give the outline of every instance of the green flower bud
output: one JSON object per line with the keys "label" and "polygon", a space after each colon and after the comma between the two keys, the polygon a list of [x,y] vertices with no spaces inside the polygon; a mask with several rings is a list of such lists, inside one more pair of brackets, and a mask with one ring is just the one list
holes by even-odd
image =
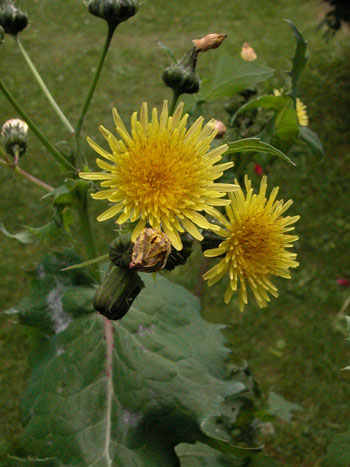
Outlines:
{"label": "green flower bud", "polygon": [[0,24],[4,29],[6,33],[15,36],[24,29],[28,24],[28,15],[16,7],[12,2],[8,1],[4,5],[0,7]]}
{"label": "green flower bud", "polygon": [[23,121],[19,119],[10,119],[3,124],[1,134],[4,140],[5,148],[7,153],[15,157],[17,155],[20,157],[24,155],[26,151],[27,147],[27,139],[28,125]]}
{"label": "green flower bud", "polygon": [[111,28],[117,27],[120,23],[125,21],[136,14],[139,7],[138,0],[89,0],[88,5],[88,9],[90,13],[105,20]]}
{"label": "green flower bud", "polygon": [[145,228],[136,239],[133,250],[132,256],[132,260],[129,267],[132,270],[147,272],[155,272],[164,268],[167,262],[171,249],[171,243],[168,237],[163,232],[158,229],[149,228]]}
{"label": "green flower bud", "polygon": [[162,77],[163,81],[167,87],[170,87],[178,95],[185,93],[190,94],[197,93],[200,88],[200,79],[195,70],[197,58],[197,52],[194,46],[188,57],[184,57],[181,61],[174,63],[164,70]]}
{"label": "green flower bud", "polygon": [[109,249],[109,254],[111,262],[118,267],[125,269],[129,269],[129,265],[132,259],[133,244],[130,238],[130,233],[128,234],[120,235],[110,244]]}
{"label": "green flower bud", "polygon": [[115,266],[112,266],[106,275],[102,283],[95,293],[93,305],[96,310],[109,319],[114,320],[119,320],[127,313],[133,302],[144,286],[143,282],[137,273],[126,269],[122,269]]}
{"label": "green flower bud", "polygon": [[181,241],[183,246],[182,250],[179,251],[172,247],[171,251],[164,269],[171,271],[177,266],[185,264],[189,256],[191,255],[193,247],[193,240],[189,235],[185,234],[181,236]]}

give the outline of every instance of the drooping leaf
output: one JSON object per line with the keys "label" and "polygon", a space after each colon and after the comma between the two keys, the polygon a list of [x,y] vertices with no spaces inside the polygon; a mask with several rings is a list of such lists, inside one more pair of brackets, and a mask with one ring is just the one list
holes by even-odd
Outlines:
{"label": "drooping leaf", "polygon": [[308,144],[314,154],[319,155],[325,156],[325,154],[323,146],[317,135],[309,128],[305,126],[301,126],[300,129],[299,138]]}
{"label": "drooping leaf", "polygon": [[287,422],[291,421],[293,415],[292,412],[295,411],[302,411],[303,409],[299,404],[293,403],[286,400],[281,396],[271,391],[269,394],[268,404],[269,408],[269,412]]}
{"label": "drooping leaf", "polygon": [[30,243],[36,243],[48,238],[51,238],[57,235],[59,231],[59,228],[57,224],[54,220],[40,227],[23,226],[24,230],[15,234],[11,234],[5,227],[2,221],[0,219],[0,231],[6,236],[10,238],[15,239],[25,244]]}
{"label": "drooping leaf", "polygon": [[275,116],[273,124],[273,135],[271,143],[280,150],[286,152],[296,140],[300,131],[293,99],[288,96],[275,96],[267,95],[256,98],[250,101],[239,109],[233,117],[232,122],[241,113],[261,107],[275,112]]}
{"label": "drooping leaf", "polygon": [[350,432],[335,435],[333,440],[329,446],[325,458],[322,460],[321,465],[323,467],[349,467],[350,457]]}
{"label": "drooping leaf", "polygon": [[224,153],[226,154],[244,152],[260,152],[273,155],[285,160],[291,164],[296,165],[292,160],[281,151],[277,149],[269,144],[262,141],[258,138],[248,138],[229,143],[228,144],[228,150]]}
{"label": "drooping leaf", "polygon": [[200,91],[195,98],[200,101],[209,101],[221,97],[230,97],[247,89],[254,89],[257,84],[270,78],[275,73],[273,69],[265,66],[259,65],[255,62],[244,61],[239,57],[232,57],[224,53],[220,53],[216,64],[214,73],[207,80],[203,80]]}
{"label": "drooping leaf", "polygon": [[105,260],[109,258],[109,254],[107,253],[96,258],[86,261],[82,263],[76,264],[63,268],[62,271],[68,271],[74,269],[78,269],[82,268],[87,267],[93,264],[98,263]]}
{"label": "drooping leaf", "polygon": [[23,459],[13,456],[9,456],[8,460],[6,465],[9,467],[18,467],[22,466],[33,467],[60,467],[62,464],[59,463],[57,459],[53,458],[48,459],[31,458],[33,459]]}
{"label": "drooping leaf", "polygon": [[[63,264],[71,264],[72,257],[57,256],[46,260],[33,273],[32,295],[21,306],[22,321],[41,330],[45,336],[35,356],[31,379],[22,399],[21,410],[25,430],[16,455],[23,457],[56,458],[61,466],[87,465],[106,466],[177,466],[179,462],[174,449],[177,444],[201,442],[230,455],[247,457],[258,451],[231,446],[230,433],[218,432],[212,420],[222,415],[224,399],[242,391],[242,385],[227,376],[223,362],[229,355],[220,326],[207,323],[200,316],[198,299],[181,287],[159,276],[156,283],[148,274],[141,274],[146,286],[125,317],[120,322],[110,322],[91,310],[91,300],[94,289],[89,286],[89,277],[76,270],[61,272]],[[53,317],[57,318],[57,313],[65,315],[64,326],[52,325]]]}
{"label": "drooping leaf", "polygon": [[297,84],[301,73],[305,67],[308,59],[307,54],[307,42],[303,37],[301,33],[291,20],[284,20],[289,24],[292,29],[294,36],[296,40],[296,48],[292,63],[292,69],[286,74],[289,74],[291,78],[292,84],[292,93],[295,98],[297,94]]}

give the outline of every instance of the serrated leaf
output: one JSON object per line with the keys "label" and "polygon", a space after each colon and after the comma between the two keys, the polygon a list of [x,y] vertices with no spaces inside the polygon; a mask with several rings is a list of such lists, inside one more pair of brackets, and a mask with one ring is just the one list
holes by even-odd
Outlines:
{"label": "serrated leaf", "polygon": [[303,409],[301,406],[295,403],[292,403],[286,400],[282,396],[270,391],[268,400],[269,412],[287,422],[291,421],[293,415],[292,412],[295,411],[302,411]]}
{"label": "serrated leaf", "polygon": [[256,98],[250,101],[239,109],[233,117],[232,122],[241,113],[261,107],[268,110],[273,110],[275,113],[275,118],[273,124],[273,133],[272,144],[282,151],[287,151],[298,137],[300,129],[298,123],[296,111],[294,107],[294,102],[292,98],[288,96],[273,96],[267,95]]}
{"label": "serrated leaf", "polygon": [[258,138],[248,138],[228,143],[228,150],[224,153],[226,154],[244,152],[260,152],[270,154],[278,157],[294,165],[296,165],[292,160],[281,151],[274,147],[269,144],[262,141]]}
{"label": "serrated leaf", "polygon": [[286,19],[285,21],[289,24],[292,29],[294,36],[296,40],[296,48],[292,63],[292,67],[291,71],[287,72],[291,77],[292,83],[292,92],[295,98],[296,94],[298,80],[301,73],[305,67],[307,62],[308,58],[306,54],[307,48],[307,41],[305,41],[301,33],[291,20]]}
{"label": "serrated leaf", "polygon": [[349,467],[350,457],[350,432],[335,435],[333,440],[329,446],[327,452],[326,457],[322,460],[321,465],[323,467]]}
{"label": "serrated leaf", "polygon": [[[207,323],[200,316],[198,299],[183,288],[159,276],[156,283],[148,274],[141,274],[146,286],[128,313],[120,322],[110,322],[97,313],[76,314],[73,307],[85,306],[85,295],[80,305],[68,283],[65,289],[67,304],[61,303],[64,309],[72,318],[66,327],[53,335],[36,320],[30,322],[46,333],[36,357],[31,379],[22,399],[21,410],[25,428],[18,452],[23,458],[35,455],[41,458],[57,458],[62,466],[80,465],[111,466],[177,466],[179,461],[173,448],[181,442],[193,443],[197,441],[214,446],[227,454],[248,456],[255,451],[232,446],[207,422],[222,414],[222,402],[241,388],[236,382],[227,378],[223,362],[229,355],[220,326]],[[40,278],[37,271],[34,275],[35,287],[48,285],[45,277]],[[55,266],[60,281],[62,277],[60,260]],[[45,275],[54,263],[46,259]]]}
{"label": "serrated leaf", "polygon": [[24,230],[20,232],[15,234],[11,234],[5,227],[2,221],[0,219],[0,231],[6,236],[10,238],[15,239],[25,244],[38,242],[48,238],[54,237],[59,231],[58,225],[54,220],[40,227],[23,226]]}
{"label": "serrated leaf", "polygon": [[299,138],[308,144],[314,154],[325,156],[325,154],[323,146],[317,135],[309,128],[305,126],[301,126],[300,129]]}
{"label": "serrated leaf", "polygon": [[199,94],[195,97],[200,101],[209,101],[221,97],[231,97],[235,94],[247,89],[254,89],[257,84],[270,78],[275,71],[271,68],[256,64],[256,62],[248,62],[243,60],[239,57],[232,57],[224,53],[220,53],[216,64],[214,73],[207,80],[203,80]]}

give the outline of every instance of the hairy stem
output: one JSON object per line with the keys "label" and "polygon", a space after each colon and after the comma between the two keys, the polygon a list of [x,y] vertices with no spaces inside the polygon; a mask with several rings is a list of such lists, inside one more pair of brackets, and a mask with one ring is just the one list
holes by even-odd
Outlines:
{"label": "hairy stem", "polygon": [[106,419],[106,428],[105,445],[105,449],[104,453],[108,467],[112,465],[109,450],[111,438],[111,416],[112,408],[113,386],[113,352],[114,348],[113,327],[113,322],[107,318],[103,316],[104,328],[104,332],[106,343],[106,388],[107,396]]}
{"label": "hairy stem", "polygon": [[108,26],[107,36],[100,56],[98,62],[94,76],[84,103],[81,112],[75,131],[75,136],[74,134],[75,142],[75,146],[76,150],[84,159],[86,165],[86,160],[84,155],[81,150],[80,145],[80,139],[79,141],[81,131],[84,121],[87,112],[92,98],[99,78],[101,73],[104,62],[106,56],[112,39],[115,28]]}
{"label": "hairy stem", "polygon": [[169,116],[172,116],[175,110],[176,105],[178,101],[180,95],[181,94],[173,90],[173,97],[169,112]]}
{"label": "hairy stem", "polygon": [[13,95],[9,91],[0,79],[0,89],[8,100],[19,114],[26,122],[32,131],[55,158],[59,162],[68,170],[72,170],[76,173],[76,168],[66,159],[45,136],[41,131],[35,124],[23,109],[17,102]]}
{"label": "hairy stem", "polygon": [[4,160],[0,159],[1,164],[6,166],[10,169],[14,170],[17,174],[25,178],[37,186],[49,192],[53,191],[54,188],[37,178],[17,166],[19,165],[12,164]]}
{"label": "hairy stem", "polygon": [[13,36],[21,52],[27,63],[38,83],[44,94],[52,106],[58,116],[62,122],[71,134],[75,133],[73,127],[63,113],[61,109],[46,86],[37,69],[30,58],[28,54],[24,48],[18,36]]}

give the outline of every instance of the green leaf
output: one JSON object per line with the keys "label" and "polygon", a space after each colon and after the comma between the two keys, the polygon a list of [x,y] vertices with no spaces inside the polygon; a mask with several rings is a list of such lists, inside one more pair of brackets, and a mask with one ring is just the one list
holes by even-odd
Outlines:
{"label": "green leaf", "polygon": [[39,242],[47,238],[53,237],[57,235],[59,231],[59,227],[55,221],[52,221],[38,228],[34,227],[27,226],[23,226],[25,230],[15,234],[11,234],[5,227],[3,223],[0,218],[0,231],[6,236],[10,238],[15,239],[25,244]]}
{"label": "green leaf", "polygon": [[82,263],[76,264],[63,268],[62,271],[68,271],[70,270],[83,268],[91,265],[105,260],[109,258],[109,254],[107,253],[96,258],[86,261]]}
{"label": "green leaf", "polygon": [[305,142],[309,145],[314,154],[319,155],[325,156],[325,154],[323,146],[321,142],[318,137],[312,130],[305,126],[301,126],[300,129],[299,138]]}
{"label": "green leaf", "polygon": [[228,143],[228,149],[225,154],[244,152],[260,152],[265,153],[276,156],[294,165],[296,165],[292,160],[281,151],[277,149],[269,144],[262,141],[258,138],[248,138]]}
{"label": "green leaf", "polygon": [[220,97],[230,97],[247,89],[254,89],[257,84],[270,78],[275,73],[273,69],[265,66],[259,65],[255,62],[248,62],[243,60],[239,57],[232,57],[224,53],[220,53],[215,68],[213,75],[208,80],[203,80],[200,91],[196,98],[200,101],[208,101],[216,99]]}
{"label": "green leaf", "polygon": [[36,467],[61,467],[62,464],[59,463],[57,459],[53,458],[41,459],[37,458],[29,459],[22,459],[18,457],[13,456],[9,456],[8,460],[6,465],[10,467],[17,467],[24,466],[31,467],[29,466]]}
{"label": "green leaf", "polygon": [[286,19],[285,21],[289,24],[292,29],[294,36],[296,40],[296,48],[295,53],[293,58],[292,67],[291,71],[287,72],[291,77],[292,83],[292,93],[295,98],[296,96],[297,84],[301,73],[305,67],[308,59],[306,52],[307,52],[307,41],[305,41],[302,35],[292,21]]}
{"label": "green leaf", "polygon": [[322,460],[321,465],[323,467],[349,467],[350,451],[350,432],[335,435],[333,440],[329,446],[327,452],[326,457]]}
{"label": "green leaf", "polygon": [[295,411],[302,411],[303,409],[299,404],[289,402],[279,395],[273,392],[270,392],[268,402],[269,407],[269,411],[271,414],[276,416],[287,422],[291,421],[293,415],[292,412]]}
{"label": "green leaf", "polygon": [[239,109],[233,117],[232,122],[240,114],[247,111],[259,108],[275,111],[275,117],[273,127],[273,133],[272,144],[282,151],[286,152],[296,140],[300,131],[293,99],[288,96],[275,96],[265,95],[250,101]]}
{"label": "green leaf", "polygon": [[[23,457],[56,458],[61,466],[80,465],[130,465],[158,467],[179,465],[174,449],[177,444],[200,442],[213,446],[226,454],[247,457],[257,451],[231,446],[230,433],[218,433],[211,420],[223,415],[222,405],[226,398],[242,391],[242,386],[228,376],[223,363],[229,356],[221,326],[209,324],[200,317],[198,299],[182,287],[158,275],[156,283],[148,274],[141,274],[146,286],[122,321],[112,322],[86,309],[94,289],[86,286],[87,276],[75,276],[76,271],[60,272],[63,262],[70,264],[72,259],[68,254],[64,256],[46,257],[43,263],[33,273],[33,292],[30,299],[39,301],[40,315],[48,323],[45,327],[38,319],[38,312],[33,303],[26,310],[26,322],[46,333],[33,360],[32,377],[22,399],[21,410],[24,426],[23,435],[18,447],[18,453]],[[52,309],[61,310],[69,316],[69,322],[58,328],[48,326]],[[43,309],[43,303],[50,294],[48,310]]]}

